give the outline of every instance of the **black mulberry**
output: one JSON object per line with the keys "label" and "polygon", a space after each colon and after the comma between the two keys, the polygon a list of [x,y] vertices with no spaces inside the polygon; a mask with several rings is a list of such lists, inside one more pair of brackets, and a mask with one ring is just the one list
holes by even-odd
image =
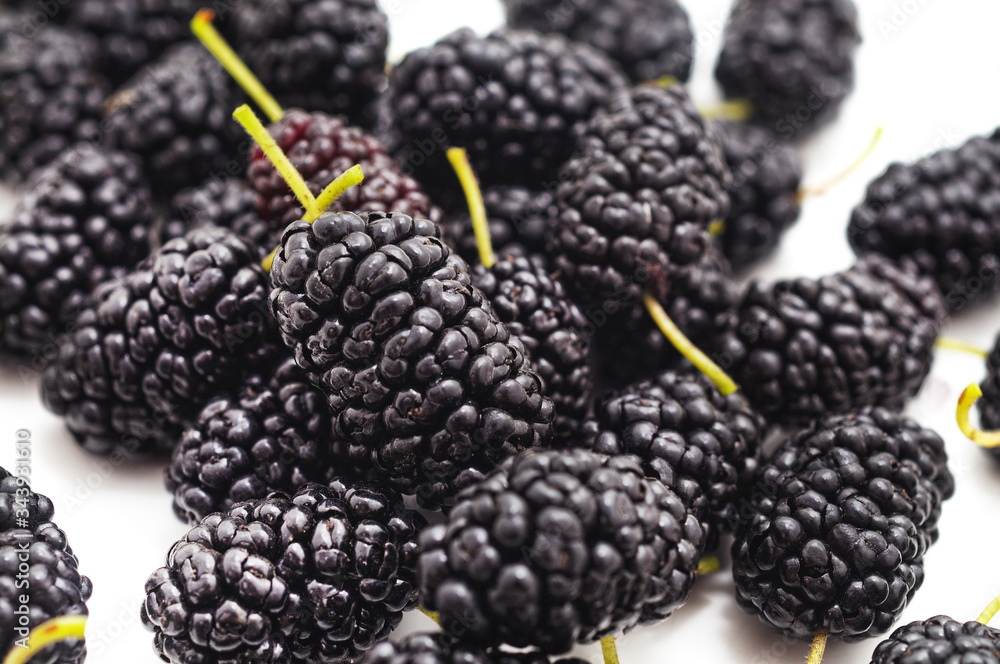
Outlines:
{"label": "black mulberry", "polygon": [[324,394],[311,385],[292,359],[287,359],[259,375],[249,377],[239,389],[211,400],[181,437],[167,472],[167,488],[174,494],[173,510],[184,521],[195,524],[213,512],[226,512],[236,503],[263,498],[276,491],[293,492],[306,483],[327,481],[336,468],[339,477],[347,476],[334,460],[347,456],[336,448],[342,444],[333,435],[332,418]]}
{"label": "black mulberry", "polygon": [[[19,478],[0,468],[0,653],[12,652],[16,640],[23,640],[32,629],[53,618],[71,615],[88,615],[86,603],[92,592],[92,581],[78,572],[78,561],[67,541],[66,534],[52,522],[54,508],[50,499],[33,491]],[[82,664],[87,656],[84,641],[69,640],[48,646],[31,659],[44,664]],[[28,596],[27,624],[22,623],[23,614],[19,613],[24,595]],[[28,564],[26,576],[22,566]]]}
{"label": "black mulberry", "polygon": [[781,236],[799,217],[801,207],[799,196],[803,167],[798,150],[791,144],[782,142],[772,132],[751,124],[727,122],[717,122],[712,126],[720,132],[724,156],[734,178],[728,190],[731,204],[720,239],[722,250],[735,269],[742,270],[770,255],[777,247]]}
{"label": "black mulberry", "polygon": [[148,254],[150,230],[155,221],[150,190],[137,159],[130,155],[103,150],[86,143],[71,147],[48,166],[38,171],[26,196],[21,201],[13,221],[0,236],[0,324],[4,351],[38,353],[55,344],[87,302],[90,292],[101,283],[131,269]]}
{"label": "black mulberry", "polygon": [[739,392],[724,396],[700,371],[663,371],[652,381],[634,384],[623,390],[605,395],[597,405],[595,419],[588,421],[576,444],[606,455],[632,454],[640,458],[648,475],[660,480],[684,501],[686,508],[703,521],[708,536],[706,548],[715,548],[720,533],[730,533],[738,517],[739,499],[746,484],[758,467],[760,448],[767,428],[762,416],[753,409]]}
{"label": "black mulberry", "polygon": [[420,598],[422,606],[437,612],[445,632],[457,630],[478,645],[534,646],[547,653],[567,652],[576,642],[589,642],[644,623],[660,621],[685,602],[692,587],[702,545],[703,529],[674,493],[658,481],[646,479],[637,460],[627,457],[607,457],[582,450],[560,451],[531,451],[503,461],[489,477],[461,494],[446,523],[428,528],[420,535]]}
{"label": "black mulberry", "polygon": [[1000,129],[989,137],[975,137],[959,148],[943,150],[909,165],[895,163],[869,185],[865,199],[853,212],[848,232],[849,243],[858,255],[881,254],[897,259],[907,257],[915,261],[922,272],[934,278],[944,294],[950,311],[955,312],[995,296],[1000,289],[1000,139]]}
{"label": "black mulberry", "polygon": [[639,300],[642,289],[654,281],[668,278],[672,265],[690,263],[703,254],[709,243],[704,231],[711,222],[726,216],[730,202],[725,190],[731,178],[719,145],[681,86],[642,86],[614,94],[602,110],[589,122],[580,141],[578,155],[564,166],[557,195],[559,216],[551,237],[556,257],[555,265],[582,305],[601,305],[609,300],[627,308]]}
{"label": "black mulberry", "polygon": [[871,664],[946,664],[957,663],[982,664],[1000,664],[1000,632],[984,624],[973,621],[962,623],[945,616],[938,616],[927,620],[914,622],[899,628],[876,648]]}
{"label": "black mulberry", "polygon": [[560,438],[575,435],[590,409],[593,391],[590,361],[590,339],[587,320],[579,308],[568,298],[562,285],[552,274],[544,257],[516,252],[500,253],[497,261],[489,270],[479,266],[473,270],[473,283],[486,295],[498,317],[523,344],[531,360],[531,368],[544,382],[546,396],[553,401],[555,412],[553,435]]}
{"label": "black mulberry", "polygon": [[872,404],[900,410],[919,389],[930,369],[934,344],[945,317],[944,302],[933,280],[919,275],[912,264],[901,265],[878,255],[861,259],[851,270],[818,279],[799,278],[770,285],[754,281],[748,288],[739,307],[739,322],[732,342],[718,358],[725,369],[731,367],[734,378],[751,402],[766,416],[783,424],[802,425],[826,414],[844,413]]}
{"label": "black mulberry", "polygon": [[275,325],[267,309],[267,277],[259,265],[257,252],[227,229],[203,229],[167,243],[130,275],[97,288],[89,305],[79,313],[73,333],[61,344],[57,358],[47,368],[42,381],[42,399],[49,410],[65,417],[68,428],[82,445],[92,452],[106,454],[119,449],[132,453],[167,452],[175,445],[180,429],[194,418],[209,398],[241,382],[243,376],[278,353]]}
{"label": "black mulberry", "polygon": [[380,472],[396,489],[431,505],[449,501],[459,489],[479,480],[503,458],[547,440],[551,429],[552,402],[543,396],[541,378],[528,370],[530,363],[522,344],[496,316],[482,292],[472,286],[469,268],[439,238],[436,224],[399,213],[325,213],[312,224],[298,222],[288,227],[272,268],[271,305],[284,339],[314,383],[328,394],[339,432],[349,441],[352,464]]}
{"label": "black mulberry", "polygon": [[574,41],[589,44],[608,54],[635,83],[654,81],[669,76],[683,82],[689,79],[693,58],[693,36],[689,16],[676,0],[577,0],[571,3],[560,0],[505,0],[508,24],[516,28],[562,33]]}
{"label": "black mulberry", "polygon": [[735,533],[732,558],[739,605],[784,633],[797,638],[811,638],[821,628],[837,639],[857,640],[887,632],[924,579],[923,554],[936,539],[942,501],[952,496],[954,486],[941,437],[910,419],[881,407],[849,415],[831,415],[818,420],[812,427],[785,441],[759,472]]}
{"label": "black mulberry", "polygon": [[432,46],[413,51],[391,71],[388,106],[394,111],[395,156],[435,195],[454,189],[454,176],[444,154],[449,147],[467,148],[472,166],[485,186],[508,184],[535,186],[552,178],[573,149],[572,132],[588,119],[613,90],[628,83],[609,57],[586,45],[572,42],[560,35],[501,29],[483,38],[464,28],[445,37]]}
{"label": "black mulberry", "polygon": [[[978,403],[978,407],[982,426],[988,430],[1000,430],[1000,336],[998,336],[994,347],[987,359],[987,377],[981,384],[982,396]],[[1000,454],[1000,452],[991,449],[990,451]]]}
{"label": "black mulberry", "polygon": [[723,36],[724,45],[714,72],[727,98],[745,98],[752,104],[754,122],[769,128],[784,140],[803,139],[823,124],[833,119],[854,84],[854,52],[860,41],[857,10],[851,0],[739,0],[732,11]]}
{"label": "black mulberry", "polygon": [[200,183],[211,174],[241,174],[245,157],[238,157],[239,130],[231,117],[236,98],[229,75],[200,44],[186,44],[170,50],[119,90],[108,102],[107,134],[109,142],[117,148],[134,152],[142,157],[147,174],[158,193],[169,196],[184,188]]}
{"label": "black mulberry", "polygon": [[347,116],[353,124],[369,128],[374,122],[373,103],[386,86],[385,68],[388,39],[387,17],[379,8],[375,0],[244,0],[239,5],[232,26],[237,49],[248,65],[284,106]]}
{"label": "black mulberry", "polygon": [[399,624],[403,611],[414,607],[416,598],[417,533],[424,524],[422,516],[402,508],[401,497],[375,483],[346,484],[336,479],[328,485],[306,484],[293,495],[275,493],[264,499],[236,504],[227,512],[210,515],[171,548],[165,566],[152,574],[146,584],[147,596],[140,615],[145,626],[154,633],[154,647],[163,660],[177,664],[225,661],[271,664],[294,662],[354,663]]}
{"label": "black mulberry", "polygon": [[33,171],[49,163],[67,148],[78,141],[96,142],[100,137],[100,121],[102,105],[110,90],[109,84],[96,70],[98,59],[97,44],[93,38],[78,31],[47,25],[33,33],[30,38],[18,35],[4,40],[0,52],[0,178],[8,182],[17,183],[26,180]]}

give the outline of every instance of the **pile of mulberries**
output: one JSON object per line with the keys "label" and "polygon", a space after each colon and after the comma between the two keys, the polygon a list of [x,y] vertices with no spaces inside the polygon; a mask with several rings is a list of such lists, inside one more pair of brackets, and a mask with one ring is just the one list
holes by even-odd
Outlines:
{"label": "pile of mulberries", "polygon": [[605,107],[590,120],[580,140],[578,154],[563,167],[557,198],[560,214],[550,234],[556,267],[576,298],[586,307],[603,305],[609,301],[627,309],[638,301],[643,288],[668,279],[674,265],[692,263],[702,255],[710,244],[706,229],[711,222],[726,216],[730,204],[726,191],[730,176],[719,145],[681,86],[642,86],[614,94]]}
{"label": "pile of mulberries", "polygon": [[391,71],[388,106],[393,112],[394,155],[435,195],[453,189],[455,180],[444,154],[448,147],[466,147],[473,168],[486,185],[511,184],[534,186],[554,178],[558,168],[572,152],[574,129],[589,118],[611,92],[628,82],[608,56],[584,44],[572,42],[561,36],[502,28],[484,38],[465,28],[446,36],[431,47],[416,49]]}
{"label": "pile of mulberries", "polygon": [[154,647],[163,660],[176,663],[230,661],[255,662],[355,662],[399,624],[404,610],[414,607],[416,600],[417,533],[425,523],[420,515],[402,508],[400,496],[377,484],[363,483],[349,485],[334,479],[329,485],[307,484],[292,495],[275,493],[263,499],[235,504],[227,512],[210,515],[171,548],[165,565],[150,576],[141,613],[143,624],[154,633]]}
{"label": "pile of mulberries", "polygon": [[579,0],[569,3],[558,0],[505,0],[508,24],[516,28],[562,33],[574,41],[591,45],[607,53],[635,83],[654,81],[667,76],[683,82],[689,79],[693,58],[693,36],[687,12],[674,0]]}
{"label": "pile of mulberries", "polygon": [[861,259],[851,270],[818,279],[802,278],[770,284],[751,282],[738,309],[738,326],[718,357],[753,404],[769,418],[787,425],[804,425],[827,414],[849,412],[870,404],[899,409],[918,391],[929,372],[935,342],[945,318],[944,300],[932,279],[919,275],[912,264],[899,264],[877,255]]}
{"label": "pile of mulberries", "polygon": [[193,423],[184,433],[174,449],[166,480],[168,490],[172,492],[174,512],[185,522],[195,524],[213,512],[226,512],[236,503],[265,497],[275,491],[293,492],[306,483],[328,481],[335,468],[339,477],[347,477],[340,459],[344,458],[343,444],[333,435],[332,418],[323,393],[311,385],[292,359],[285,359],[267,371],[247,378],[242,386],[228,395],[215,397],[207,403]]}
{"label": "pile of mulberries", "polygon": [[[337,201],[336,208],[355,212],[389,210],[437,221],[440,214],[415,180],[402,172],[377,139],[361,130],[346,123],[342,118],[321,113],[308,113],[294,109],[286,112],[281,120],[271,126],[269,132],[316,195],[340,175],[355,165],[360,165],[365,175],[365,182],[347,190]],[[254,145],[251,150],[247,176],[257,195],[257,213],[276,231],[283,231],[289,224],[302,218],[304,211],[284,180],[259,147]]]}
{"label": "pile of mulberries", "polygon": [[64,151],[54,162],[37,173],[11,224],[0,235],[0,332],[4,351],[37,353],[50,346],[71,326],[91,291],[100,284],[131,269],[148,254],[150,229],[154,221],[152,196],[137,159],[132,155],[104,150],[85,143]]}
{"label": "pile of mulberries", "polygon": [[727,97],[749,100],[753,110],[753,121],[772,130],[785,140],[800,140],[834,118],[854,83],[854,53],[860,41],[857,10],[852,0],[739,0],[732,11],[723,36],[724,44],[716,66],[715,75]]}
{"label": "pile of mulberries", "polygon": [[27,179],[34,170],[49,163],[70,146],[80,141],[97,142],[101,136],[100,122],[102,105],[110,90],[109,82],[96,71],[98,60],[98,46],[93,37],[68,28],[46,26],[34,32],[31,38],[19,37],[3,40],[0,50],[0,178],[7,182],[18,183]]}
{"label": "pile of mulberries", "polygon": [[244,0],[230,22],[236,48],[247,64],[282,105],[347,116],[353,124],[370,128],[375,122],[373,103],[386,86],[385,68],[388,39],[387,18],[374,0]]}
{"label": "pile of mulberries", "polygon": [[[51,499],[31,490],[23,479],[0,467],[0,653],[10,653],[15,647],[15,640],[23,640],[32,629],[53,618],[74,615],[88,615],[86,603],[92,592],[91,580],[78,572],[78,561],[67,541],[66,534],[52,522],[54,508]],[[86,658],[85,642],[72,639],[51,645],[35,654],[34,660],[64,664],[82,664]],[[23,596],[27,596],[27,625],[21,623]],[[26,573],[20,568],[24,563],[29,567]]]}
{"label": "pile of mulberries", "polygon": [[829,415],[819,418],[811,427],[785,441],[757,473],[735,533],[732,555],[738,602],[747,611],[791,637],[810,639],[821,629],[835,639],[857,640],[887,632],[924,580],[923,555],[938,536],[937,526],[943,501],[953,495],[954,479],[948,469],[943,439],[904,416],[884,408],[870,408],[851,415]]}
{"label": "pile of mulberries", "polygon": [[672,491],[663,484],[646,478],[638,461],[626,456],[608,457],[582,450],[562,451],[529,451],[504,461],[486,479],[462,493],[443,524],[430,527],[420,535],[420,605],[438,613],[444,631],[459,634],[481,646],[508,644],[515,647],[533,646],[546,653],[565,653],[577,642],[588,642],[644,624],[661,620],[686,601],[694,581],[703,539],[701,526]]}
{"label": "pile of mulberries", "polygon": [[531,370],[523,343],[499,319],[480,290],[472,286],[469,267],[440,241],[435,223],[400,213],[344,213],[325,213],[313,223],[298,222],[288,227],[271,269],[271,306],[284,340],[314,384],[326,392],[337,423],[337,432],[347,439],[351,463],[378,473],[397,489],[431,505],[450,502],[457,491],[480,480],[499,460],[545,441],[551,434],[553,403],[544,396],[542,380]]}
{"label": "pile of mulberries", "polygon": [[117,450],[134,454],[170,451],[176,442],[179,430],[194,417],[209,398],[240,382],[243,376],[276,353],[276,331],[267,310],[267,278],[258,263],[258,252],[228,230],[219,228],[190,231],[186,236],[170,241],[126,277],[101,285],[76,320],[74,329],[60,345],[58,355],[42,376],[42,399],[49,410],[64,417],[71,434],[89,451],[105,455]]}
{"label": "pile of mulberries", "polygon": [[473,282],[489,300],[498,317],[523,344],[531,360],[531,368],[544,382],[546,396],[552,400],[555,410],[553,436],[561,438],[575,435],[589,411],[594,388],[590,364],[590,339],[587,320],[577,305],[568,298],[561,283],[553,277],[545,258],[540,255],[527,255],[517,252],[499,254],[497,261],[489,270],[480,266],[473,271]]}
{"label": "pile of mulberries", "polygon": [[719,133],[725,159],[732,173],[732,181],[728,190],[731,205],[720,239],[722,250],[734,269],[741,270],[766,257],[776,249],[782,234],[798,219],[801,207],[799,193],[803,172],[803,166],[798,151],[793,145],[780,141],[772,132],[752,124],[719,121],[712,124]]}
{"label": "pile of mulberries", "polygon": [[208,52],[199,44],[185,44],[170,50],[140,73],[110,99],[107,106],[110,113],[106,121],[108,141],[118,148],[141,155],[147,173],[157,192],[169,196],[184,188],[200,183],[212,174],[234,174],[242,172],[245,157],[238,157],[239,129],[231,118],[236,98],[229,76]]}
{"label": "pile of mulberries", "polygon": [[1000,289],[1000,138],[1000,129],[988,137],[975,137],[957,149],[942,150],[910,165],[895,163],[869,185],[865,199],[852,213],[848,236],[851,246],[858,255],[880,254],[897,259],[905,257],[913,260],[924,273],[933,277],[945,295],[949,310],[954,313],[994,297]]}
{"label": "pile of mulberries", "polygon": [[689,370],[661,372],[654,380],[631,385],[622,390],[606,394],[595,409],[595,417],[584,425],[582,436],[570,443],[607,455],[634,455],[640,459],[648,475],[659,480],[680,497],[689,511],[703,522],[707,534],[706,548],[715,549],[721,534],[731,532],[738,516],[739,501],[748,479],[757,471],[761,444],[767,428],[763,417],[753,409],[739,392],[725,396],[700,372]]}

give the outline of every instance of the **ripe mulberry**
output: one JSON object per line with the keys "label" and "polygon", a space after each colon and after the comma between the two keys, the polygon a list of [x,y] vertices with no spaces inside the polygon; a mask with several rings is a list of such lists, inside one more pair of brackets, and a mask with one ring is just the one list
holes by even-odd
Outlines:
{"label": "ripe mulberry", "polygon": [[658,481],[646,479],[638,462],[630,457],[607,457],[582,450],[560,451],[529,451],[504,461],[487,479],[462,493],[445,524],[430,527],[420,535],[420,604],[438,613],[445,632],[461,629],[466,639],[482,647],[504,643],[516,647],[533,646],[547,653],[565,653],[577,642],[585,643],[646,623],[660,621],[685,602],[690,592],[702,545],[703,529],[675,494]]}
{"label": "ripe mulberry", "polygon": [[166,565],[152,574],[146,584],[147,595],[140,614],[144,625],[154,633],[154,647],[163,660],[175,664],[226,661],[270,663],[289,662],[327,662],[334,664],[356,662],[399,624],[403,611],[416,605],[417,532],[425,523],[418,514],[401,508],[401,497],[374,483],[350,485],[335,480],[328,485],[307,484],[291,496],[277,492],[262,500],[235,504],[228,512],[210,515],[171,548]]}
{"label": "ripe mulberry", "polygon": [[399,213],[366,213],[325,213],[312,224],[298,222],[289,226],[272,267],[271,306],[286,344],[294,351],[297,362],[328,395],[339,433],[349,440],[351,463],[375,470],[402,493],[413,494],[427,506],[450,501],[458,490],[479,480],[503,458],[546,441],[551,431],[553,403],[542,395],[542,380],[531,371],[524,347],[495,314],[480,290],[472,286],[469,268],[439,238],[435,223]]}
{"label": "ripe mulberry", "polygon": [[883,408],[873,408],[851,415],[824,416],[810,428],[785,441],[757,475],[748,502],[749,510],[737,525],[732,557],[739,605],[787,635],[808,639],[823,628],[833,637],[851,641],[886,633],[924,579],[923,554],[937,538],[941,503],[955,491],[942,439],[912,420]]}

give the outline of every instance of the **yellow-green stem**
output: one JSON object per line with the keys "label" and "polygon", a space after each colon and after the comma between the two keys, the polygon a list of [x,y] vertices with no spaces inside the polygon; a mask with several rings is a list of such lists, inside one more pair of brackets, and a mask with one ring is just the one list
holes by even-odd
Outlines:
{"label": "yellow-green stem", "polygon": [[826,629],[821,628],[815,635],[809,655],[807,660],[807,664],[821,664],[824,656],[828,638],[828,633]]}
{"label": "yellow-green stem", "polygon": [[607,637],[603,637],[600,642],[604,661],[604,664],[619,664],[619,659],[617,649],[616,640],[614,636],[609,636]]}
{"label": "yellow-green stem", "polygon": [[52,644],[71,639],[83,640],[87,616],[74,615],[54,618],[43,623],[32,630],[29,634],[27,640],[27,648],[15,644],[3,660],[3,664],[24,664],[41,651]]}
{"label": "yellow-green stem", "polygon": [[985,358],[990,355],[987,351],[974,345],[958,339],[947,337],[941,337],[936,341],[935,346],[942,349],[953,350],[963,352]]}
{"label": "yellow-green stem", "polygon": [[712,381],[723,395],[728,395],[738,390],[738,386],[732,378],[689,340],[679,329],[653,295],[647,291],[643,293],[643,301],[649,313],[663,334],[679,352]]}
{"label": "yellow-green stem", "polygon": [[991,601],[989,605],[983,610],[976,621],[985,625],[991,621],[1000,610],[1000,595]]}
{"label": "yellow-green stem", "polygon": [[492,268],[496,261],[489,230],[488,220],[479,182],[470,164],[466,150],[462,148],[452,148],[447,151],[447,157],[456,173],[464,192],[469,209],[478,249],[482,265],[488,269]]}
{"label": "yellow-green stem", "polygon": [[982,447],[989,448],[1000,447],[1000,431],[983,431],[973,426],[970,422],[970,412],[973,406],[983,394],[978,384],[970,384],[963,392],[959,399],[956,411],[956,420],[961,431],[971,440]]}
{"label": "yellow-green stem", "polygon": [[268,90],[233,50],[212,24],[215,14],[213,10],[201,10],[196,13],[190,24],[191,31],[227,71],[236,82],[261,109],[271,122],[276,122],[283,117],[284,111]]}
{"label": "yellow-green stem", "polygon": [[824,183],[816,187],[800,189],[797,193],[797,197],[800,202],[807,198],[822,195],[846,179],[851,175],[873,154],[879,143],[883,135],[884,131],[883,127],[878,127],[875,132],[871,141],[862,154],[851,164],[845,169]]}

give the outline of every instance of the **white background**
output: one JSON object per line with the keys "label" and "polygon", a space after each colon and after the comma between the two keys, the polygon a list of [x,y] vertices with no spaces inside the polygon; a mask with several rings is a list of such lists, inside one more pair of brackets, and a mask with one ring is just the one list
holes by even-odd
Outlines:
{"label": "white background", "polygon": [[[909,160],[992,130],[1000,116],[1000,41],[996,38],[1000,6],[995,0],[863,0],[861,26],[865,41],[857,56],[857,86],[836,123],[805,146],[806,185],[821,183],[857,158],[879,125],[886,133],[875,154],[850,178],[828,194],[809,200],[797,225],[787,235],[777,255],[754,274],[766,278],[814,276],[847,268],[853,260],[844,235],[851,208],[861,199],[867,182],[882,172],[891,160]],[[0,375],[0,465],[11,467],[16,429],[32,431],[34,488],[54,498],[57,522],[65,529],[86,573],[95,583],[88,634],[92,662],[155,662],[150,635],[142,629],[138,616],[146,576],[162,563],[169,546],[187,530],[172,514],[159,462],[116,468],[79,450],[57,419],[41,408],[37,379],[6,368]],[[1000,572],[993,554],[1000,549],[1000,465],[963,438],[954,423],[954,405],[961,388],[984,375],[982,359],[952,351],[939,351],[931,377],[910,411],[923,425],[937,429],[946,439],[958,485],[956,496],[945,506],[940,540],[926,557],[926,582],[902,617],[906,622],[942,613],[970,621],[1000,590]],[[619,640],[623,664],[663,661],[762,664],[804,661],[809,645],[784,639],[736,607],[727,563],[721,572],[699,581],[690,603],[663,625],[634,632]],[[464,24],[484,32],[503,23],[503,9],[494,0],[382,0],[394,30],[393,59]],[[693,96],[702,105],[718,99],[712,71],[730,0],[685,0],[697,34]],[[967,313],[946,328],[945,334],[988,348],[1000,324],[1000,304]],[[826,662],[866,664],[878,639],[852,644],[831,643]],[[435,628],[427,618],[415,613],[405,618],[400,632]],[[593,663],[600,662],[600,649],[594,645],[580,648],[577,654]],[[13,199],[0,195],[0,205],[7,214]]]}

